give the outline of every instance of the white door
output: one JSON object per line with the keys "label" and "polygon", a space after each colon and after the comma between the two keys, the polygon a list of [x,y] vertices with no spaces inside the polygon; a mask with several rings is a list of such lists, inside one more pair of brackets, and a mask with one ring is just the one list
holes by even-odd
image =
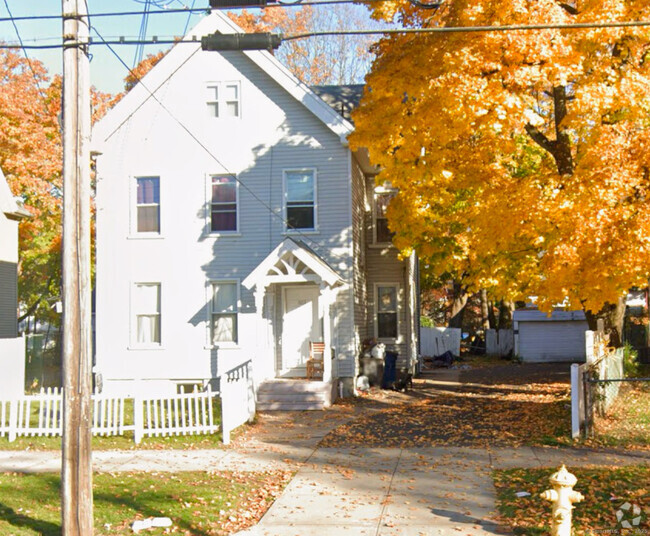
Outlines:
{"label": "white door", "polygon": [[305,376],[305,364],[309,354],[309,341],[322,341],[322,331],[319,319],[318,303],[319,287],[288,287],[284,289],[284,307],[282,337],[282,374],[290,376]]}
{"label": "white door", "polygon": [[580,362],[586,360],[585,337],[585,332],[588,328],[586,321],[530,321],[526,322],[520,321],[519,326],[519,353],[524,362]]}

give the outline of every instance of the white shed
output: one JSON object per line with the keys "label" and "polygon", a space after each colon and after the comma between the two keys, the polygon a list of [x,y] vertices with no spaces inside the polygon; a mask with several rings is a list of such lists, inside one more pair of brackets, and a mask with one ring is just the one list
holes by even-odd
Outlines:
{"label": "white shed", "polygon": [[527,308],[515,311],[513,317],[515,336],[515,353],[525,362],[568,362],[585,361],[586,357],[585,340],[585,332],[589,329],[583,311],[574,311],[554,310],[550,316],[540,310]]}

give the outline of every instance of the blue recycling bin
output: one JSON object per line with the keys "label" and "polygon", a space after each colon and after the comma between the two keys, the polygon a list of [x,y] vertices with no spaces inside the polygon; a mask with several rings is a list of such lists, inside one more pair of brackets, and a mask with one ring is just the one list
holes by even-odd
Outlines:
{"label": "blue recycling bin", "polygon": [[396,367],[398,356],[397,352],[390,351],[386,351],[384,359],[384,370],[382,384],[382,388],[387,389],[392,389],[396,381]]}

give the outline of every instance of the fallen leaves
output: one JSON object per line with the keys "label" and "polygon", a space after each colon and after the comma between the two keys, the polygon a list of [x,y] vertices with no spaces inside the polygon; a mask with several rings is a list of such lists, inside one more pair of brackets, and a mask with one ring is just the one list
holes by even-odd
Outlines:
{"label": "fallen leaves", "polygon": [[[617,523],[616,512],[626,501],[646,509],[650,502],[650,466],[633,466],[622,468],[613,468],[603,467],[584,469],[570,468],[579,480],[574,488],[585,496],[584,501],[576,505],[573,511],[573,517],[576,536],[604,533],[625,533]],[[497,502],[502,522],[511,525],[515,533],[530,536],[540,536],[548,534],[551,511],[550,504],[539,499],[539,494],[549,487],[548,479],[555,469],[512,469],[493,472],[493,476],[498,498]],[[638,534],[645,533],[650,527],[646,512],[637,528]],[[516,493],[522,490],[529,492],[531,496],[517,497]]]}
{"label": "fallen leaves", "polygon": [[371,415],[364,416],[338,427],[327,435],[320,444],[326,447],[359,446],[406,447],[443,445],[488,446],[516,446],[526,444],[545,443],[549,438],[568,437],[570,420],[568,384],[562,381],[547,383],[540,382],[525,384],[507,382],[509,376],[517,376],[521,371],[514,366],[505,366],[505,383],[470,384],[461,386],[455,391],[445,391],[438,387],[430,388],[424,383],[416,382],[416,387],[426,391],[427,398],[413,398],[409,401],[389,407]]}

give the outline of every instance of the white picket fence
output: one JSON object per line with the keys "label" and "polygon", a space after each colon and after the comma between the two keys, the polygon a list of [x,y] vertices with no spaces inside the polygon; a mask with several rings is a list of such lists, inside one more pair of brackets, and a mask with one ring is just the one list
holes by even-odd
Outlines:
{"label": "white picket fence", "polygon": [[[140,443],[143,437],[180,435],[209,434],[222,430],[223,441],[228,444],[232,430],[254,417],[255,410],[250,362],[230,372],[221,380],[224,387],[223,393],[213,392],[208,385],[208,390],[174,395],[125,397],[113,397],[100,394],[92,394],[92,435],[112,436],[122,435],[126,432],[132,432],[136,443]],[[63,416],[63,394],[61,389],[49,389],[33,395],[25,395],[0,401],[0,437],[7,437],[10,442],[21,436],[61,436]],[[220,405],[216,398],[221,398]]]}
{"label": "white picket fence", "polygon": [[440,356],[449,350],[455,356],[460,356],[460,349],[461,329],[457,328],[443,328],[437,327],[433,328],[425,327],[420,327],[420,355],[430,357]]}

